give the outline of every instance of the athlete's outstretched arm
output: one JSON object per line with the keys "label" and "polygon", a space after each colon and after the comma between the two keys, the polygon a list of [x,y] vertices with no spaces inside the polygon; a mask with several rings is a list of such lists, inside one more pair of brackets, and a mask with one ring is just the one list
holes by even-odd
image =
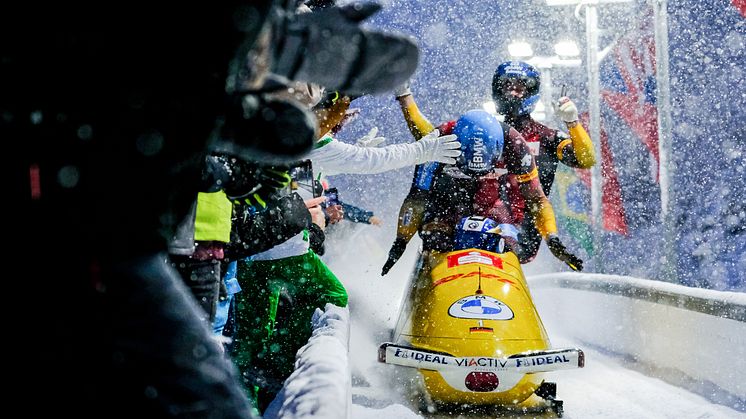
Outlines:
{"label": "athlete's outstretched arm", "polygon": [[308,156],[318,170],[326,175],[331,175],[344,173],[373,174],[410,166],[420,165],[427,162],[439,162],[447,164],[454,164],[461,153],[460,144],[454,134],[440,136],[439,130],[435,130],[419,141],[400,144],[394,144],[383,147],[362,147],[337,141],[330,137],[321,140]]}
{"label": "athlete's outstretched arm", "polygon": [[415,139],[418,140],[429,133],[435,128],[432,123],[428,120],[426,116],[422,114],[418,107],[408,86],[403,86],[395,91],[395,97],[399,103],[408,127]]}
{"label": "athlete's outstretched arm", "polygon": [[557,155],[560,161],[571,167],[581,168],[586,169],[592,167],[596,162],[596,158],[593,143],[583,126],[579,123],[577,106],[567,97],[561,97],[555,108],[555,112],[567,125],[570,137],[571,138],[561,141],[557,148]]}
{"label": "athlete's outstretched arm", "polygon": [[[430,177],[436,165],[418,165],[415,170],[412,187],[400,208],[397,226],[397,236],[389,252],[389,256],[382,269],[382,275],[386,275],[404,252],[409,241],[420,228],[424,212],[425,202],[428,192],[416,186],[423,180]],[[436,128],[420,111],[407,84],[397,89],[394,94],[399,104],[408,127],[414,138],[418,141]]]}

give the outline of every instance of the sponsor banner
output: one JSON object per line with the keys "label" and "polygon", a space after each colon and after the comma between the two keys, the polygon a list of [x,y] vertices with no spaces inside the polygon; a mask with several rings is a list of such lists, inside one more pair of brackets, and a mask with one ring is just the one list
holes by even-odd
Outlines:
{"label": "sponsor banner", "polygon": [[540,351],[518,354],[503,358],[485,357],[454,357],[449,355],[385,343],[380,348],[379,361],[390,364],[421,369],[443,371],[458,369],[467,369],[473,371],[521,373],[531,373],[580,368],[584,367],[584,355],[582,350],[575,348]]}

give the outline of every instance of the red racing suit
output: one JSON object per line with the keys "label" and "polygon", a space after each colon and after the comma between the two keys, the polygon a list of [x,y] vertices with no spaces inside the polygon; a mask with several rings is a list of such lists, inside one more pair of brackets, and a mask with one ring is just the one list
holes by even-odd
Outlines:
{"label": "red racing suit", "polygon": [[[595,159],[592,142],[580,123],[568,124],[569,134],[550,128],[533,120],[529,114],[507,118],[506,122],[518,131],[526,141],[537,164],[540,183],[545,195],[549,196],[559,162],[574,168],[589,168],[595,164]],[[518,188],[518,182],[514,175],[509,175],[504,168],[505,164],[501,162],[498,169],[500,176],[499,181],[501,198],[509,203],[509,208],[513,223],[520,226],[518,253],[519,258],[522,263],[527,263],[535,257],[540,247],[542,236],[535,227],[534,219],[526,211],[526,203]]]}
{"label": "red racing suit", "polygon": [[[419,232],[423,240],[424,250],[449,251],[452,245],[453,229],[461,218],[470,215],[479,215],[492,218],[499,223],[512,223],[512,217],[506,201],[501,197],[497,164],[487,174],[477,177],[467,176],[454,165],[431,162],[417,166],[411,189],[401,208],[396,242],[400,246],[405,246],[415,232]],[[508,125],[502,123],[504,143],[500,161],[506,172],[510,174],[517,183],[517,189],[526,202],[531,203],[533,218],[537,223],[536,228],[544,236],[557,232],[553,211],[541,188],[538,177],[538,171],[528,145],[519,133]],[[438,127],[442,135],[451,134],[456,121],[450,121]]]}

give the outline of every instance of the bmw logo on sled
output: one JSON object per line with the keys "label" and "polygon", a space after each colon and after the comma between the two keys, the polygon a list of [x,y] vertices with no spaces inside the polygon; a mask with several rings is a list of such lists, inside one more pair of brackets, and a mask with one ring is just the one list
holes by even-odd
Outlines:
{"label": "bmw logo on sled", "polygon": [[[512,226],[502,225],[489,231],[491,241],[481,240],[465,244],[457,239],[456,250],[444,253],[431,251],[422,253],[407,296],[403,303],[393,336],[394,341],[382,344],[379,349],[379,362],[416,369],[421,378],[423,398],[436,405],[485,405],[527,410],[550,409],[562,416],[562,402],[555,398],[555,384],[544,381],[544,372],[584,367],[584,353],[578,348],[552,348],[547,333],[535,307],[518,259],[503,240]],[[494,221],[480,217],[469,217],[462,221],[462,229],[476,231],[483,229],[464,223],[471,221],[485,222]],[[470,245],[478,247],[463,248]]]}

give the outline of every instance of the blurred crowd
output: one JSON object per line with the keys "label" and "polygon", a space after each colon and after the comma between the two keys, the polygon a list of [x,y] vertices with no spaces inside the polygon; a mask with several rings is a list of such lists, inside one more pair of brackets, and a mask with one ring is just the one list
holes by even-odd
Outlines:
{"label": "blurred crowd", "polygon": [[[11,220],[20,220],[10,256],[23,277],[14,296],[24,302],[22,334],[26,371],[18,379],[17,391],[44,399],[27,410],[38,415],[259,418],[293,370],[295,354],[311,335],[311,315],[328,303],[344,307],[349,302],[344,285],[322,261],[327,226],[344,220],[380,226],[382,218],[342,200],[344,193],[329,185],[326,176],[343,173],[369,174],[416,166],[412,195],[424,196],[418,178],[423,171],[444,179],[452,166],[494,188],[504,213],[489,205],[485,213],[503,223],[521,224],[508,213],[526,207],[526,234],[514,236],[513,249],[531,261],[543,237],[554,254],[576,271],[583,265],[561,242],[538,177],[558,163],[592,166],[594,157],[585,155],[590,140],[577,130],[577,111],[567,97],[560,104],[571,134],[546,133],[551,162],[538,161],[518,130],[525,120],[458,119],[477,128],[460,130],[455,122],[436,128],[416,111],[407,84],[419,64],[419,50],[413,38],[362,26],[381,7],[374,3],[334,4],[334,0],[256,0],[172,6],[131,1],[122,7],[50,5],[41,13],[26,6],[0,17],[4,38],[0,51],[0,135],[10,147],[9,162],[13,174]],[[361,112],[350,104],[361,96],[394,92],[417,141],[385,145],[374,127],[363,139],[340,141],[346,123]],[[440,192],[427,205],[408,200],[399,218],[401,234],[386,265],[395,263],[415,230],[427,237],[428,250],[447,251],[457,221],[436,206],[456,206]],[[505,171],[517,179],[512,183],[487,174],[500,165],[468,166],[476,152],[466,138],[481,126],[506,133],[516,150],[503,153],[501,141],[493,160],[512,155]],[[519,67],[514,78],[528,85],[534,75]],[[538,93],[505,89],[501,84],[496,91],[528,98]],[[413,215],[409,207],[428,209]],[[473,215],[461,208],[458,216]],[[408,225],[413,218],[425,223]]]}

